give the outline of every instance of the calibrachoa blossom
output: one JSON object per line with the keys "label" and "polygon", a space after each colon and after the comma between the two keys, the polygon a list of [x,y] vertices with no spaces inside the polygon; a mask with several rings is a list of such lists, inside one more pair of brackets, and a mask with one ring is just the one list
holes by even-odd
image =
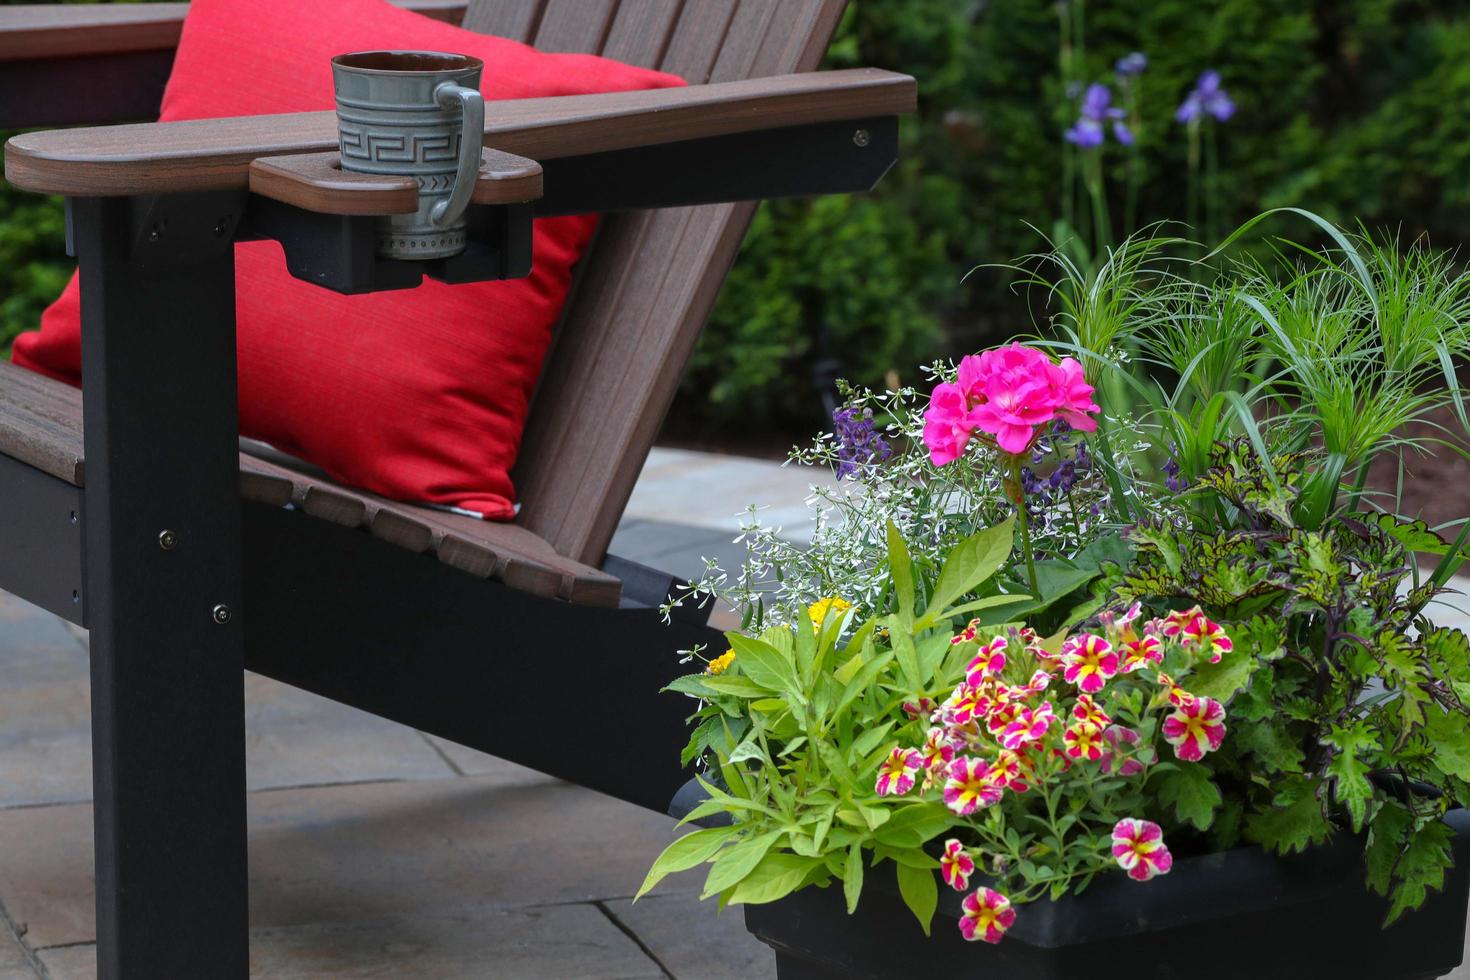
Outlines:
{"label": "calibrachoa blossom", "polygon": [[1066,681],[1076,685],[1083,693],[1096,694],[1103,689],[1107,680],[1115,676],[1119,669],[1119,657],[1112,647],[1103,637],[1092,634],[1083,634],[1069,639],[1063,645],[1061,658],[1064,668],[1063,676]]}
{"label": "calibrachoa blossom", "polygon": [[1226,733],[1224,708],[1219,702],[1207,697],[1195,697],[1191,703],[1180,706],[1164,720],[1162,731],[1165,738],[1175,749],[1176,756],[1183,761],[1199,761],[1206,754],[1219,748]]}
{"label": "calibrachoa blossom", "polygon": [[992,700],[982,687],[966,684],[959,685],[943,707],[950,724],[958,726],[966,725],[986,714],[992,705]]}
{"label": "calibrachoa blossom", "polygon": [[1094,725],[1101,728],[1110,724],[1111,718],[1097,703],[1090,695],[1080,694],[1074,706],[1071,714],[1080,721]]}
{"label": "calibrachoa blossom", "polygon": [[1129,877],[1137,881],[1147,881],[1157,875],[1168,873],[1172,867],[1172,855],[1163,841],[1161,828],[1158,824],[1148,821],[1127,818],[1119,821],[1112,831],[1112,854],[1118,865],[1128,873]]}
{"label": "calibrachoa blossom", "polygon": [[945,841],[943,853],[940,858],[940,872],[943,882],[957,891],[964,891],[968,886],[969,879],[975,870],[975,863],[959,840],[951,838]]}
{"label": "calibrachoa blossom", "polygon": [[1169,703],[1176,707],[1183,707],[1194,703],[1195,696],[1178,685],[1170,675],[1160,672],[1157,676],[1158,684],[1167,690]]}
{"label": "calibrachoa blossom", "polygon": [[991,765],[990,776],[997,786],[1019,794],[1026,793],[1035,779],[1034,769],[1029,758],[1015,750],[1002,750]]}
{"label": "calibrachoa blossom", "polygon": [[874,791],[881,796],[907,794],[915,785],[915,777],[920,767],[920,753],[913,749],[895,747],[880,767]]}
{"label": "calibrachoa blossom", "polygon": [[1051,702],[1043,702],[1037,709],[1023,707],[1004,730],[1000,738],[1001,745],[1008,750],[1016,751],[1027,744],[1042,739],[1055,719],[1053,708]]}
{"label": "calibrachoa blossom", "polygon": [[1224,654],[1233,651],[1233,642],[1222,627],[1210,620],[1200,611],[1181,627],[1180,633],[1181,645],[1186,649],[1196,648],[1208,652],[1211,663],[1218,663]]}
{"label": "calibrachoa blossom", "polygon": [[[1137,745],[1141,738],[1137,731],[1123,726],[1113,725],[1104,729],[1103,737],[1107,745],[1100,763],[1100,769],[1105,774],[1112,774],[1115,757],[1126,747],[1130,748]],[[1124,758],[1118,768],[1118,774],[1125,778],[1141,773],[1145,767],[1142,762],[1134,758]]]}
{"label": "calibrachoa blossom", "polygon": [[997,637],[987,644],[981,647],[978,653],[967,665],[966,682],[973,686],[978,685],[988,678],[996,677],[1003,671],[1007,661],[1006,652],[1008,641],[1003,637]]}
{"label": "calibrachoa blossom", "polygon": [[1160,665],[1163,661],[1162,641],[1155,635],[1146,635],[1139,638],[1122,641],[1121,646],[1123,657],[1121,665],[1121,673],[1130,673],[1147,667]]}
{"label": "calibrachoa blossom", "polygon": [[955,754],[955,748],[948,738],[945,729],[940,727],[931,727],[927,732],[925,741],[918,751],[921,765],[929,775],[937,774],[952,762]]}
{"label": "calibrachoa blossom", "polygon": [[962,757],[951,762],[943,792],[944,804],[959,816],[968,816],[980,808],[995,805],[1003,795],[1002,789],[993,782],[988,765],[982,758]]}
{"label": "calibrachoa blossom", "polygon": [[1067,727],[1064,733],[1065,751],[1067,756],[1073,759],[1099,760],[1104,756],[1105,745],[1102,734],[1103,730],[1098,726],[1083,722]]}
{"label": "calibrachoa blossom", "polygon": [[1093,387],[1086,383],[1081,365],[1070,357],[1054,363],[1043,351],[1018,343],[961,359],[957,381],[938,384],[933,390],[925,417],[924,441],[934,465],[942,466],[962,456],[975,429],[993,436],[1000,450],[1017,455],[1026,452],[1044,427],[1059,417],[1082,431],[1094,431],[1096,424],[1089,414],[1100,410],[1092,399]]}
{"label": "calibrachoa blossom", "polygon": [[1016,913],[1007,897],[989,887],[981,887],[963,899],[962,904],[963,914],[959,921],[960,930],[967,941],[981,940],[993,944],[999,943],[1016,918]]}

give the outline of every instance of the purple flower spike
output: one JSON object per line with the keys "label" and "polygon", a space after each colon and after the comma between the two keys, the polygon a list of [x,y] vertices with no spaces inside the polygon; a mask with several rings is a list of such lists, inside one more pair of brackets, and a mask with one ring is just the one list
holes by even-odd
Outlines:
{"label": "purple flower spike", "polygon": [[1233,101],[1221,86],[1219,73],[1211,68],[1200,75],[1195,87],[1181,104],[1176,112],[1176,121],[1183,123],[1194,122],[1207,114],[1221,122],[1229,120],[1235,113],[1236,107]]}
{"label": "purple flower spike", "polygon": [[1132,134],[1121,121],[1125,115],[1123,110],[1111,107],[1111,93],[1105,85],[1095,83],[1088,87],[1082,101],[1079,119],[1065,134],[1066,139],[1083,149],[1094,149],[1100,147],[1105,140],[1105,122],[1113,121],[1115,138],[1126,145],[1132,144]]}
{"label": "purple flower spike", "polygon": [[852,407],[844,407],[834,411],[833,418],[835,440],[837,444],[838,464],[836,475],[839,480],[853,476],[863,466],[886,461],[891,455],[891,447],[878,433],[876,424],[868,411],[860,412]]}
{"label": "purple flower spike", "polygon": [[1135,51],[1118,60],[1115,65],[1115,73],[1122,78],[1135,77],[1143,73],[1148,64],[1148,58],[1143,52]]}

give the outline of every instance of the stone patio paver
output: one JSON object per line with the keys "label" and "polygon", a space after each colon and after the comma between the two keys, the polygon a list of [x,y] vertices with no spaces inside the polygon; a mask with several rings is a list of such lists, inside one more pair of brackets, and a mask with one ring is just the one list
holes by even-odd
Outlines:
{"label": "stone patio paver", "polygon": [[0,980],[38,980],[39,975],[32,965],[25,950],[13,934],[8,924],[0,920]]}
{"label": "stone patio paver", "polygon": [[[699,902],[698,891],[673,891],[666,885],[635,903],[625,899],[607,901],[604,906],[620,921],[635,933],[657,960],[675,977],[705,980],[757,980],[775,977],[774,955],[770,949],[752,938],[744,929],[742,910],[736,907],[717,914],[712,902]],[[701,878],[698,872],[682,875],[683,883],[697,885]],[[712,925],[711,920],[724,920],[722,925]]]}

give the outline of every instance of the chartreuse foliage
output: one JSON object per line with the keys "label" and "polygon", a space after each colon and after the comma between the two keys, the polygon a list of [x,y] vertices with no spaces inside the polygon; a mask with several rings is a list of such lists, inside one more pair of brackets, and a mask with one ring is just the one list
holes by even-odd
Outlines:
{"label": "chartreuse foliage", "polygon": [[[1210,830],[1216,847],[1230,847],[1241,837],[1283,854],[1301,850],[1343,831],[1366,834],[1368,886],[1391,897],[1389,921],[1421,904],[1450,866],[1449,829],[1440,819],[1449,806],[1470,804],[1470,643],[1461,631],[1434,626],[1423,613],[1439,589],[1412,574],[1411,550],[1444,553],[1445,544],[1422,524],[1383,514],[1336,513],[1309,529],[1296,524],[1304,487],[1310,485],[1301,455],[1277,455],[1271,473],[1243,440],[1216,446],[1208,468],[1186,494],[1223,503],[1231,513],[1221,532],[1161,521],[1140,524],[1130,535],[1138,553],[1113,590],[1119,598],[1178,606],[1198,604],[1227,627],[1235,644],[1210,677],[1211,689],[1192,688],[1227,703],[1232,735],[1205,763],[1224,792],[1218,817],[1196,823]],[[1202,814],[1203,802],[1179,792],[1175,805],[1181,819]]]}
{"label": "chartreuse foliage", "polygon": [[902,703],[954,684],[949,623],[954,617],[1018,602],[1026,596],[1000,595],[970,599],[1009,558],[1014,531],[1011,520],[969,537],[953,550],[926,597],[896,530],[890,534],[894,611],[856,624],[857,611],[831,602],[813,607],[812,619],[768,628],[755,637],[729,633],[734,665],[717,675],[695,674],[678,679],[669,689],[705,700],[685,758],[701,756],[714,762],[708,778],[700,780],[710,796],[685,821],[723,814],[734,820],[729,826],[700,829],[673,842],[654,864],[639,894],[645,893],[669,873],[709,864],[703,895],[731,904],[773,902],[801,886],[841,880],[850,909],[858,901],[866,868],[892,862],[903,897],[927,931],[937,903],[936,860],[923,846],[961,820],[940,802],[878,795],[873,777],[907,721]]}

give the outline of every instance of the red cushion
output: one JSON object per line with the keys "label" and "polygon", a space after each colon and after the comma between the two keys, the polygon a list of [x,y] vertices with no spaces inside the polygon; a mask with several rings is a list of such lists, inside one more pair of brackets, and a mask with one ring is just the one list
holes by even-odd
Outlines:
{"label": "red cushion", "polygon": [[[514,493],[508,472],[514,462],[532,393],[576,263],[589,242],[596,218],[577,216],[535,221],[534,272],[524,280],[453,286],[428,281],[414,290],[346,297],[290,278],[275,242],[243,243],[235,247],[241,432],[318,464],[340,481],[395,498],[457,506],[498,520],[512,517]],[[373,0],[194,0],[188,13],[160,118],[171,120],[333,109],[330,57],[345,51],[388,48],[440,50],[478,56],[485,61],[483,89],[488,101],[682,85],[672,76],[586,55],[546,54],[510,40],[476,34]],[[13,346],[15,362],[76,384],[80,377],[80,311],[76,277],[43,316],[41,329],[21,335]]]}

